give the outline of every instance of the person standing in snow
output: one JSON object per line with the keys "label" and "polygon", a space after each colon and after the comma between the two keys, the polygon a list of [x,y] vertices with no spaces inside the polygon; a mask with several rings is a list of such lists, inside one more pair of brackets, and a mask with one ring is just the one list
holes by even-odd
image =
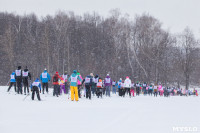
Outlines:
{"label": "person standing in snow", "polygon": [[59,79],[62,80],[62,78],[60,77],[58,72],[56,72],[53,77],[52,79],[54,87],[53,94],[54,97],[56,94],[57,98],[59,94],[60,95],[59,93],[60,91]]}
{"label": "person standing in snow", "polygon": [[95,78],[93,74],[94,73],[89,74],[92,76],[92,81],[91,90],[94,97],[95,94],[95,88],[96,90],[95,83]]}
{"label": "person standing in snow", "polygon": [[[81,81],[78,80],[77,82],[78,86],[78,95],[80,99],[81,97],[81,84],[82,86]],[[80,73],[77,73],[77,74],[80,78],[82,81],[83,79]]]}
{"label": "person standing in snow", "polygon": [[121,89],[122,78],[120,78],[120,79],[117,83],[117,85],[119,96],[122,96]]}
{"label": "person standing in snow", "polygon": [[38,78],[31,84],[32,98],[33,101],[34,99],[34,97],[35,93],[36,93],[38,100],[41,101],[39,91],[40,88],[40,94],[41,92],[41,85]]}
{"label": "person standing in snow", "polygon": [[129,77],[127,76],[124,82],[125,93],[126,92],[128,92],[130,97],[131,97],[130,89],[131,87],[131,81]]}
{"label": "person standing in snow", "polygon": [[108,73],[105,79],[104,83],[106,90],[106,96],[109,96],[110,98],[110,89],[112,85],[112,81],[109,75]]}
{"label": "person standing in snow", "polygon": [[16,83],[15,76],[15,72],[11,72],[13,73],[10,75],[10,84],[8,89],[7,91],[8,93],[13,85],[14,87],[15,93],[16,91]]}
{"label": "person standing in snow", "polygon": [[97,85],[97,91],[96,89],[97,93],[96,91],[97,95],[97,99],[98,98],[101,96],[102,99],[102,93],[103,89],[102,91],[103,83],[101,78],[99,78]]}
{"label": "person standing in snow", "polygon": [[153,90],[154,88],[154,98],[156,96],[157,98],[158,89],[156,88],[158,88],[156,84],[155,83]]}
{"label": "person standing in snow", "polygon": [[87,76],[83,79],[82,84],[85,83],[86,93],[86,98],[89,98],[91,101],[91,88],[93,77],[92,76],[92,72],[91,74]]}
{"label": "person standing in snow", "polygon": [[28,77],[30,81],[31,79],[31,75],[27,68],[27,65],[26,67],[22,73],[23,81],[24,89],[24,93],[26,96],[26,88],[28,93],[29,95],[29,90],[28,79]]}
{"label": "person standing in snow", "polygon": [[116,84],[115,79],[112,83],[112,93],[115,94],[116,94]]}
{"label": "person standing in snow", "polygon": [[43,73],[40,75],[40,79],[42,82],[42,90],[44,95],[44,90],[46,86],[46,91],[48,94],[48,80],[49,82],[51,78],[48,72],[47,73],[47,69],[45,68]]}
{"label": "person standing in snow", "polygon": [[140,85],[138,81],[136,84],[136,97],[138,95],[139,97],[140,91]]}
{"label": "person standing in snow", "polygon": [[148,88],[148,94],[152,96],[153,91],[153,87],[150,83],[150,86]]}
{"label": "person standing in snow", "polygon": [[78,81],[82,82],[82,79],[77,75],[77,71],[75,70],[73,70],[73,72],[69,78],[70,83],[71,97],[71,101],[74,101],[74,94],[75,96],[75,100],[78,101],[78,94],[77,81],[80,80]]}
{"label": "person standing in snow", "polygon": [[146,86],[147,88],[147,83],[145,81],[143,84],[143,94],[146,95],[147,93]]}
{"label": "person standing in snow", "polygon": [[65,89],[67,95],[68,93],[68,84],[67,79],[68,81],[68,75],[66,70],[65,72],[62,76],[62,77],[64,80],[65,87],[64,85]]}
{"label": "person standing in snow", "polygon": [[135,93],[134,87],[135,89],[134,84],[134,82],[132,80],[131,87],[131,92],[134,98],[134,91]]}
{"label": "person standing in snow", "polygon": [[19,65],[17,70],[15,70],[15,76],[17,83],[17,91],[18,95],[20,92],[22,95],[22,74],[21,65],[20,67]]}
{"label": "person standing in snow", "polygon": [[93,80],[94,84],[94,89],[95,87],[94,91],[95,89],[95,95],[97,90],[97,85],[99,78],[99,77],[100,76],[96,75]]}

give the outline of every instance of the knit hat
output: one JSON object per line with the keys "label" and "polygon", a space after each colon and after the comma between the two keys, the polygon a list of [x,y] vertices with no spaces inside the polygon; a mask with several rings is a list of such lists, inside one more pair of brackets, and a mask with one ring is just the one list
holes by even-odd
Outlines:
{"label": "knit hat", "polygon": [[21,69],[21,66],[18,66],[18,69]]}
{"label": "knit hat", "polygon": [[90,76],[94,76],[93,73],[90,73]]}
{"label": "knit hat", "polygon": [[73,70],[73,73],[77,73],[77,71],[75,70]]}

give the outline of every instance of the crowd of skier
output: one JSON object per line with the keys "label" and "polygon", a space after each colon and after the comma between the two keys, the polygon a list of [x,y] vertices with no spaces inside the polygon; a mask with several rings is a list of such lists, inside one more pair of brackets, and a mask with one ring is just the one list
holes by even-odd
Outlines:
{"label": "crowd of skier", "polygon": [[108,73],[105,78],[98,77],[99,75],[94,76],[93,73],[91,73],[85,77],[82,77],[80,73],[75,70],[74,69],[73,73],[69,76],[66,70],[62,76],[57,72],[51,77],[46,68],[44,70],[41,74],[40,78],[36,78],[35,81],[31,82],[31,74],[26,66],[24,70],[22,70],[20,65],[10,76],[10,84],[8,90],[8,93],[13,85],[16,93],[20,94],[29,95],[29,86],[32,93],[32,100],[34,100],[35,92],[39,101],[41,100],[40,93],[44,94],[49,92],[49,82],[53,81],[52,82],[53,86],[53,96],[59,97],[59,95],[66,94],[70,95],[72,101],[77,101],[83,96],[91,100],[92,96],[97,96],[97,98],[101,98],[105,95],[106,97],[110,97],[112,95],[110,93],[118,95],[121,97],[125,97],[127,94],[130,98],[133,97],[138,96],[142,94],[145,96],[147,95],[157,97],[158,95],[166,97],[173,96],[187,96],[191,95],[198,96],[198,93],[196,89],[190,90],[183,89],[175,87],[166,87],[161,84],[147,84],[146,82],[142,83],[138,82],[134,83],[128,76],[123,81],[121,77],[118,81],[112,80]]}

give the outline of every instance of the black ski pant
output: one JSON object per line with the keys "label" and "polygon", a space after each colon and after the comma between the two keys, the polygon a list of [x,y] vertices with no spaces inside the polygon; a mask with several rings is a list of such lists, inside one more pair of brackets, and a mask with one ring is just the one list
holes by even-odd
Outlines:
{"label": "black ski pant", "polygon": [[35,92],[39,101],[41,100],[40,97],[39,90],[37,86],[33,86],[32,91],[32,100],[34,100],[34,98]]}
{"label": "black ski pant", "polygon": [[55,94],[58,98],[60,87],[60,85],[54,85],[53,96],[55,96]]}
{"label": "black ski pant", "polygon": [[157,90],[154,90],[154,98],[156,95],[156,98],[158,93]]}
{"label": "black ski pant", "polygon": [[128,93],[131,98],[131,95],[130,88],[125,88],[125,89],[127,93],[127,95]]}
{"label": "black ski pant", "polygon": [[42,90],[44,95],[44,91],[46,87],[46,91],[48,94],[48,82],[46,83],[42,83]]}
{"label": "black ski pant", "polygon": [[81,92],[80,94],[81,90],[81,85],[78,85],[78,95],[80,99],[81,97]]}
{"label": "black ski pant", "polygon": [[17,84],[17,91],[18,95],[20,92],[22,95],[22,80],[23,79],[19,78],[17,80],[16,78]]}
{"label": "black ski pant", "polygon": [[28,80],[24,80],[26,81],[23,81],[24,88],[24,92],[26,95],[26,88],[28,93],[29,93],[29,91]]}
{"label": "black ski pant", "polygon": [[149,91],[148,94],[152,96],[152,91],[154,90],[151,89],[149,90],[147,91]]}
{"label": "black ski pant", "polygon": [[99,99],[100,95],[102,99],[102,88],[97,88],[96,90],[96,94]]}
{"label": "black ski pant", "polygon": [[14,86],[15,93],[16,91],[16,82],[10,82],[10,83],[9,87],[7,91],[9,92],[12,86]]}
{"label": "black ski pant", "polygon": [[86,98],[92,99],[91,98],[91,89],[90,85],[85,85],[86,89]]}
{"label": "black ski pant", "polygon": [[138,95],[139,97],[140,89],[138,86],[136,89],[136,97]]}

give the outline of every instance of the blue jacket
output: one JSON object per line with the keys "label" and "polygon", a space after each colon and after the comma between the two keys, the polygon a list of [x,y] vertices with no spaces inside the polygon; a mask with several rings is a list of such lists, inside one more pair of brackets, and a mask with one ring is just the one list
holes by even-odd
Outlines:
{"label": "blue jacket", "polygon": [[[48,72],[47,74],[47,70],[43,70],[45,71],[40,75],[40,79],[42,82],[43,83],[48,83],[49,80],[50,82],[51,77],[50,76]],[[42,77],[43,73],[48,75],[47,76],[45,79],[44,77],[43,75]]]}
{"label": "blue jacket", "polygon": [[11,72],[13,73],[10,75],[11,80],[10,78],[10,82],[16,82],[15,77],[16,79],[15,74],[15,72]]}
{"label": "blue jacket", "polygon": [[118,82],[121,83],[122,83],[122,80],[120,80],[116,83],[116,86],[118,86],[118,88],[121,88],[121,84],[118,84]]}
{"label": "blue jacket", "polygon": [[36,79],[31,85],[31,90],[33,86],[36,86],[40,88],[41,91],[41,84],[39,80],[40,79]]}

